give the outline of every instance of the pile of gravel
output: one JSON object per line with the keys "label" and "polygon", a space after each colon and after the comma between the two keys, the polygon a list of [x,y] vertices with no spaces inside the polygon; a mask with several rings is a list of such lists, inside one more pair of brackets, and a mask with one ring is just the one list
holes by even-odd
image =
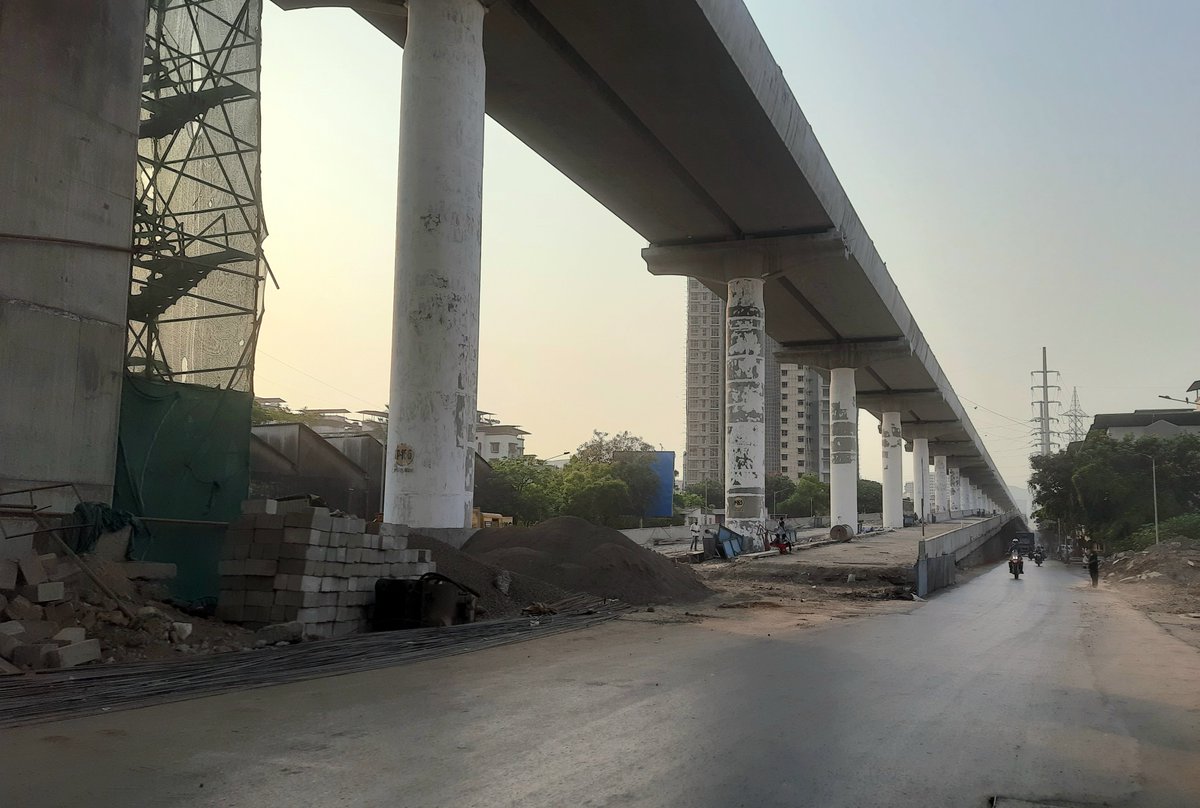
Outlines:
{"label": "pile of gravel", "polygon": [[478,606],[484,611],[480,619],[497,619],[518,616],[523,608],[535,602],[552,603],[566,598],[573,594],[543,581],[512,573],[489,564],[434,538],[410,533],[407,548],[431,550],[437,572],[478,592],[480,596]]}
{"label": "pile of gravel", "polygon": [[485,528],[475,533],[462,550],[487,564],[543,581],[567,591],[587,593],[636,605],[695,602],[712,594],[691,568],[678,564],[655,552],[640,546],[616,530],[594,525],[577,517],[557,517],[530,527]]}

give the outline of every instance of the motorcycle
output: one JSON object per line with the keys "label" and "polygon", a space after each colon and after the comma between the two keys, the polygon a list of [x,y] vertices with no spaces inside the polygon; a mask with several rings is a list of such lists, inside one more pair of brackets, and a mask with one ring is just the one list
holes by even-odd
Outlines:
{"label": "motorcycle", "polygon": [[1010,557],[1008,567],[1009,565],[1009,571],[1013,576],[1016,581],[1023,572],[1023,560],[1019,552],[1013,552]]}
{"label": "motorcycle", "polygon": [[1040,552],[1035,552],[1034,557],[1035,562],[1038,567],[1042,566],[1044,559],[1044,554]]}

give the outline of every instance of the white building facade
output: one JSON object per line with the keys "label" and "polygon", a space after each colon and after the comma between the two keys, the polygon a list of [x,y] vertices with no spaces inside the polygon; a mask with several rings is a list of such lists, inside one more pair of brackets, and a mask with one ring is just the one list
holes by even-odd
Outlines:
{"label": "white building facade", "polygon": [[490,413],[479,412],[476,430],[476,451],[486,462],[507,458],[524,456],[524,437],[530,433],[515,425],[502,423]]}

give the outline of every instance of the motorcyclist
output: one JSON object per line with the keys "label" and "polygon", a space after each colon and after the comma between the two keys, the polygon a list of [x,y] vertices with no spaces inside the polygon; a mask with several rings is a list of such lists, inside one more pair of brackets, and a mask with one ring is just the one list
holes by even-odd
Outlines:
{"label": "motorcyclist", "polygon": [[1014,539],[1010,548],[1009,561],[1009,571],[1015,575],[1017,575],[1023,572],[1023,561],[1021,553],[1019,540]]}

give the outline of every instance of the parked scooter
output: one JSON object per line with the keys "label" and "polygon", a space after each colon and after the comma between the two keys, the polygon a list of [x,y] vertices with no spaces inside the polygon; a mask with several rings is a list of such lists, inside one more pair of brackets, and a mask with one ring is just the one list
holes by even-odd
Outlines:
{"label": "parked scooter", "polygon": [[1023,560],[1018,550],[1011,554],[1009,561],[1009,571],[1013,576],[1016,581],[1023,572]]}

